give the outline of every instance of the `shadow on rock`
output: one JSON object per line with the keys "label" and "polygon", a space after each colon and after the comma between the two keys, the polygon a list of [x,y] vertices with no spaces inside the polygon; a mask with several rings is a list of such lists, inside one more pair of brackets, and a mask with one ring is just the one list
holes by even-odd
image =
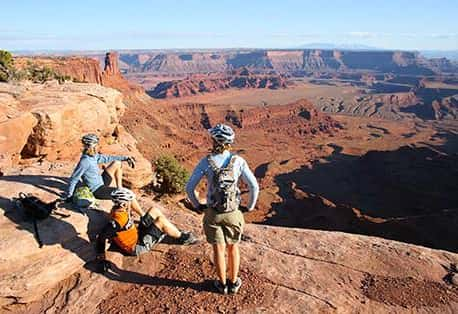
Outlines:
{"label": "shadow on rock", "polygon": [[[94,251],[90,242],[81,236],[74,226],[64,218],[52,214],[47,218],[37,222],[39,233],[43,246],[60,244],[62,248],[70,251],[86,262],[94,258]],[[25,230],[35,235],[33,224],[32,220],[25,216],[23,209],[17,207],[10,199],[0,198],[0,207],[5,209],[4,215],[13,223],[15,224],[17,229],[21,230]],[[92,229],[96,229],[91,224],[100,219],[99,217],[103,212],[95,213],[89,213],[89,223]]]}
{"label": "shadow on rock", "polygon": [[[104,276],[111,280],[126,283],[154,286],[163,286],[179,288],[186,288],[201,292],[202,291],[212,292],[214,291],[211,280],[205,280],[202,282],[194,282],[177,279],[167,278],[162,278],[128,270],[121,269],[111,262],[110,269],[104,273]],[[96,261],[91,261],[85,264],[86,269],[92,272],[98,272]]]}
{"label": "shadow on rock", "polygon": [[68,178],[64,177],[57,176],[43,175],[15,175],[7,176],[9,175],[0,176],[0,181],[13,182],[17,182],[30,185],[49,193],[60,197],[60,193],[55,190],[64,191],[68,183]]}
{"label": "shadow on rock", "polygon": [[[95,256],[95,250],[93,244],[82,236],[70,222],[66,221],[66,218],[56,217],[52,215],[42,221],[38,221],[38,226],[41,240],[44,246],[59,245],[64,249],[73,253],[81,259],[85,263],[84,268],[92,272],[97,272],[97,266],[94,260]],[[127,270],[123,270],[112,264],[111,271],[105,274],[108,279],[121,282],[136,284],[159,285],[190,288],[201,291],[206,291],[209,286],[207,283],[196,283],[164,278],[153,277],[139,273]],[[11,200],[0,197],[0,207],[5,209],[5,215],[11,222],[15,224],[17,229],[27,231],[34,235],[34,230],[33,223],[26,218],[22,209],[15,206]],[[105,212],[91,209],[86,212],[88,219],[88,231],[90,239],[95,240],[96,235],[100,228],[106,221],[106,216]],[[112,247],[110,250],[120,251]]]}
{"label": "shadow on rock", "polygon": [[371,151],[361,157],[343,154],[338,146],[325,162],[315,163],[311,169],[304,167],[293,172],[279,175],[275,179],[282,201],[271,205],[275,213],[263,223],[274,225],[346,232],[377,236],[389,239],[458,252],[458,230],[456,226],[458,222],[458,187],[456,179],[458,175],[458,155],[441,152],[437,147],[420,147],[404,146],[395,151]]}

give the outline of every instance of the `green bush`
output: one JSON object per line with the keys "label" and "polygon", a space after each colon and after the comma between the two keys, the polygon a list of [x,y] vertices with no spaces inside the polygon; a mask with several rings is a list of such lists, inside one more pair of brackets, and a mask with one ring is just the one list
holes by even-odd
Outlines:
{"label": "green bush", "polygon": [[4,50],[0,50],[0,82],[4,82],[8,81],[11,77],[13,72],[13,61],[12,56],[10,52]]}
{"label": "green bush", "polygon": [[1,65],[6,68],[11,68],[13,65],[13,61],[12,54],[9,52],[4,50],[0,50],[0,65]]}
{"label": "green bush", "polygon": [[168,194],[179,193],[183,191],[188,180],[190,175],[188,171],[172,156],[168,155],[163,155],[157,159],[154,163],[160,191]]}
{"label": "green bush", "polygon": [[60,84],[73,79],[67,75],[62,75],[57,72],[53,69],[45,66],[41,67],[35,64],[31,60],[27,61],[27,65],[24,69],[20,70],[14,67],[12,54],[9,52],[4,50],[0,50],[0,82],[3,81],[15,80],[17,81],[26,80],[30,80],[36,83],[43,83],[50,80],[58,80]]}
{"label": "green bush", "polygon": [[58,73],[53,69],[45,66],[41,67],[35,64],[28,63],[26,68],[20,71],[16,71],[14,78],[17,80],[30,80],[36,83],[43,83],[47,81],[53,80],[57,80],[61,83],[72,80],[71,76],[66,75],[62,75]]}
{"label": "green bush", "polygon": [[10,76],[9,73],[8,69],[4,67],[1,64],[0,67],[0,82],[6,82],[8,81]]}

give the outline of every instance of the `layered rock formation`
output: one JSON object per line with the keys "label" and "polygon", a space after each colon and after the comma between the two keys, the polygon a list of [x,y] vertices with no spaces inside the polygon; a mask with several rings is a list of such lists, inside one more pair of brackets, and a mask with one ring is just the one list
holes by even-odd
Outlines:
{"label": "layered rock formation", "polygon": [[402,108],[404,112],[414,113],[421,118],[431,120],[455,120],[458,116],[458,89],[425,88],[422,87],[415,90],[415,93],[420,101],[413,106]]}
{"label": "layered rock formation", "polygon": [[251,130],[262,130],[270,133],[274,133],[278,132],[283,133],[289,137],[299,137],[316,134],[331,134],[339,128],[340,124],[330,117],[321,113],[307,100],[300,100],[294,103],[277,106],[270,106],[238,111],[228,111],[224,119],[230,122],[237,126]]}
{"label": "layered rock formation", "polygon": [[168,81],[159,83],[154,89],[148,92],[149,95],[155,98],[184,97],[208,92],[212,92],[233,88],[245,89],[246,88],[265,88],[274,89],[285,88],[287,87],[286,78],[280,75],[256,75],[249,72],[246,68],[226,74],[214,75],[193,75],[183,80]]}
{"label": "layered rock formation", "polygon": [[315,106],[324,112],[329,113],[345,114],[349,115],[370,117],[397,120],[414,116],[406,114],[406,113],[410,107],[417,105],[421,101],[414,92],[406,92],[408,93],[385,94],[367,94],[353,97],[352,101],[344,100],[344,97],[320,97],[314,101]]}
{"label": "layered rock formation", "polygon": [[458,119],[458,92],[457,95],[452,97],[448,97],[441,100],[443,101],[433,101],[432,106],[432,107],[434,111],[434,116],[436,120],[451,119]]}
{"label": "layered rock formation", "polygon": [[291,73],[323,71],[370,71],[400,74],[419,75],[428,75],[438,72],[447,72],[452,73],[458,70],[457,65],[445,59],[427,59],[415,52],[395,51],[358,51],[306,49],[304,50],[252,50],[197,52],[147,52],[143,51],[139,53],[131,52],[121,54],[120,58],[124,62],[126,71],[141,72],[152,72],[172,74],[183,73],[195,73],[222,72],[240,67],[247,67],[259,71],[267,71],[274,70],[280,73]]}
{"label": "layered rock formation", "polygon": [[[404,119],[419,118],[426,120],[453,120],[457,119],[457,110],[458,88],[432,88],[423,86],[419,80],[417,86],[410,86],[405,83],[398,85],[394,85],[390,83],[370,83],[367,85],[359,83],[352,83],[360,88],[365,87],[362,93],[350,99],[344,95],[338,97],[334,96],[321,96],[314,99],[314,103],[322,112],[359,116],[371,117],[396,120]],[[326,84],[326,82],[316,80],[312,80],[313,83],[320,84]]]}
{"label": "layered rock formation", "polygon": [[15,66],[19,69],[23,69],[31,65],[42,67],[48,67],[52,69],[62,76],[69,76],[74,82],[95,83],[108,87],[114,88],[123,93],[124,98],[128,102],[142,101],[147,102],[148,98],[143,89],[139,86],[129,82],[121,75],[118,64],[118,54],[115,52],[109,52],[105,54],[103,71],[100,67],[98,59],[78,57],[18,57],[14,59]]}
{"label": "layered rock formation", "polygon": [[13,59],[15,67],[19,69],[24,69],[30,65],[35,65],[41,67],[48,67],[53,69],[59,74],[71,77],[74,80],[80,82],[93,83],[102,84],[102,73],[100,69],[100,65],[98,61],[94,59],[77,57],[17,57]]}
{"label": "layered rock formation", "polygon": [[[45,84],[32,84],[26,83],[14,85],[4,83],[0,84],[0,113],[0,168],[4,169],[20,162],[35,158],[44,159],[54,161],[71,158],[76,159],[81,150],[80,137],[86,133],[97,133],[109,142],[118,141],[122,143],[126,150],[122,152],[138,157],[141,165],[139,169],[127,174],[127,184],[136,187],[143,186],[151,182],[151,167],[149,162],[143,159],[136,149],[135,142],[126,132],[117,132],[119,120],[124,111],[123,97],[120,92],[94,84],[86,84],[68,83],[61,85],[56,82],[49,82]],[[116,150],[122,150],[118,146]]]}
{"label": "layered rock formation", "polygon": [[115,52],[108,52],[105,56],[104,64],[104,69],[101,75],[101,85],[109,87],[114,88],[122,92],[125,98],[132,100],[138,99],[145,95],[145,91],[139,86],[133,84],[129,82],[121,75],[118,64],[118,54]]}
{"label": "layered rock formation", "polygon": [[[168,52],[159,54],[144,52],[138,55],[131,53],[126,57],[121,56],[125,63],[124,68],[126,72],[145,77],[149,74],[171,79],[177,75],[194,74],[185,79],[166,81],[158,84],[148,93],[155,98],[161,98],[190,96],[235,87],[277,88],[286,85],[285,79],[271,73],[280,73],[300,77],[313,77],[312,84],[344,84],[360,89],[359,95],[352,100],[344,100],[337,97],[324,97],[316,100],[317,106],[325,112],[388,119],[399,119],[416,117],[427,120],[456,119],[456,109],[454,105],[454,96],[458,94],[454,78],[458,70],[457,64],[445,59],[427,59],[415,52],[397,51],[362,51],[316,50],[307,50],[252,50],[184,53]],[[267,73],[260,80],[237,75],[233,77],[214,73],[227,72],[240,67],[255,73]],[[427,86],[424,82],[427,76],[437,84],[433,87]],[[198,75],[194,73],[207,73]]]}

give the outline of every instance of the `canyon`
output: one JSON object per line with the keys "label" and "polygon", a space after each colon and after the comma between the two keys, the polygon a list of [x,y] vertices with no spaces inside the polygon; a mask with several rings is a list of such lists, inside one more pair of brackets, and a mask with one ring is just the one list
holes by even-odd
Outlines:
{"label": "canyon", "polygon": [[287,86],[286,78],[280,75],[255,75],[245,68],[238,70],[234,70],[227,74],[211,75],[201,75],[195,74],[187,77],[181,80],[161,82],[152,90],[147,93],[154,98],[183,97],[202,93],[213,92],[233,88],[243,89],[250,88],[273,89],[286,88]]}
{"label": "canyon", "polygon": [[[113,73],[122,73],[131,83],[127,86],[117,75],[104,75],[105,71],[97,70],[97,61],[105,67],[106,55],[89,55],[94,59],[69,57],[52,58],[34,57],[34,62],[55,68],[59,73],[70,76],[79,81],[93,82],[124,90],[133,89],[129,94],[136,93],[138,98],[142,97],[146,100],[140,86],[152,97],[160,99],[169,98],[184,98],[183,102],[194,102],[193,97],[203,94],[212,94],[255,88],[271,90],[293,88],[297,90],[323,86],[336,87],[331,92],[339,97],[330,96],[326,91],[314,99],[314,104],[324,112],[360,116],[371,116],[387,119],[399,119],[416,117],[429,120],[457,119],[458,64],[444,58],[428,59],[415,52],[397,51],[362,51],[312,50],[267,50],[191,51],[124,51],[113,53],[112,60],[117,59]],[[16,58],[17,65],[27,64],[27,58]],[[269,104],[269,98],[263,101]],[[304,99],[309,96],[304,92]]]}
{"label": "canyon", "polygon": [[[73,82],[19,83],[0,83],[0,202],[3,257],[0,270],[0,299],[2,312],[48,313],[165,312],[218,312],[277,312],[280,307],[286,312],[431,312],[454,313],[458,307],[457,203],[458,145],[456,64],[442,59],[427,59],[410,52],[364,52],[301,50],[287,51],[243,50],[210,52],[115,52],[87,57],[17,57],[14,64],[25,66],[30,62],[49,67],[72,78]],[[143,207],[159,206],[180,228],[190,229],[200,235],[201,215],[193,211],[183,195],[156,197],[148,186],[154,176],[153,160],[164,154],[173,154],[189,171],[208,152],[211,143],[206,130],[220,121],[229,124],[237,132],[233,151],[246,159],[261,186],[260,197],[255,211],[245,214],[247,229],[242,242],[242,275],[245,289],[233,299],[213,294],[208,279],[212,266],[210,247],[204,243],[185,248],[169,243],[161,244],[152,252],[140,257],[130,257],[109,251],[109,258],[116,264],[116,271],[105,276],[93,272],[94,253],[91,242],[102,225],[110,204],[103,201],[101,209],[83,214],[70,208],[61,208],[72,215],[66,219],[52,217],[41,224],[45,246],[40,250],[36,245],[30,223],[24,220],[12,201],[19,191],[31,192],[50,202],[60,194],[80,152],[78,141],[82,134],[93,131],[102,137],[102,152],[134,155],[140,165],[133,170],[126,169],[125,183],[136,191]],[[157,98],[151,98],[152,84],[143,87],[138,77],[160,79]],[[230,82],[241,77],[248,83],[232,86]],[[259,81],[262,77],[275,83],[274,89]],[[246,199],[246,188],[242,186],[242,198]]]}
{"label": "canyon", "polygon": [[316,85],[329,85],[339,87],[345,95],[347,88],[355,90],[353,97],[329,97],[325,94],[314,103],[324,112],[364,116],[373,116],[390,119],[401,119],[406,115],[413,114],[422,119],[457,119],[457,81],[458,63],[442,58],[428,59],[416,52],[398,51],[356,51],[334,50],[259,50],[156,52],[142,51],[120,52],[120,67],[128,79],[141,85],[155,98],[182,97],[197,95],[203,92],[213,92],[233,88],[286,88],[292,84],[303,86],[304,81]]}

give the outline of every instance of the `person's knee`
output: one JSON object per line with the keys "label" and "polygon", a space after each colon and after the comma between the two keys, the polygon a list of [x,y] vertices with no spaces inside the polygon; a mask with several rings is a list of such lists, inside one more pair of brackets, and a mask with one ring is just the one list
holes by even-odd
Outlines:
{"label": "person's knee", "polygon": [[164,231],[164,227],[166,223],[165,218],[162,216],[157,217],[154,221],[154,225],[161,231]]}
{"label": "person's knee", "polygon": [[122,162],[117,160],[115,161],[113,161],[113,167],[116,169],[118,169],[122,167]]}
{"label": "person's knee", "polygon": [[113,161],[105,168],[105,172],[111,176],[112,177],[114,176],[116,171],[119,169],[121,169],[122,165],[121,161]]}
{"label": "person's knee", "polygon": [[222,252],[223,254],[225,251],[226,247],[225,243],[215,243],[213,246],[214,250],[220,253]]}
{"label": "person's knee", "polygon": [[162,212],[158,209],[153,207],[149,210],[148,211],[149,215],[155,219],[158,219],[160,217],[163,219],[165,219],[165,217]]}
{"label": "person's knee", "polygon": [[230,253],[234,253],[238,251],[238,244],[236,243],[232,244],[227,244],[227,249]]}

